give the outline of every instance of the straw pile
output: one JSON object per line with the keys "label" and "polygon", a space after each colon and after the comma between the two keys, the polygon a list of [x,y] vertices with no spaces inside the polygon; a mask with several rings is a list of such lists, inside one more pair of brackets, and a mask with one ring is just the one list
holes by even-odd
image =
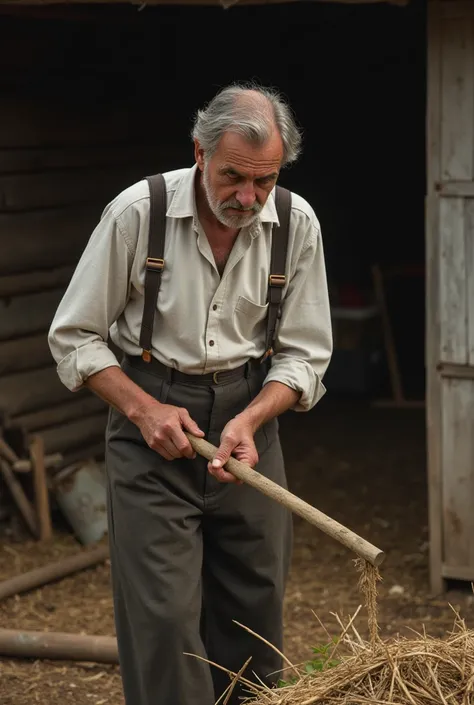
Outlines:
{"label": "straw pile", "polygon": [[287,662],[293,672],[298,672],[299,678],[293,684],[272,690],[262,685],[252,685],[250,681],[243,678],[242,672],[235,675],[248,686],[249,699],[245,701],[246,705],[452,705],[474,705],[474,631],[467,629],[465,623],[456,612],[453,631],[443,640],[414,632],[414,638],[395,638],[385,642],[379,638],[377,620],[377,582],[380,578],[378,571],[367,564],[359,563],[358,567],[361,572],[359,586],[363,593],[368,614],[369,641],[363,640],[353,624],[359,609],[345,626],[335,614],[341,628],[341,635],[328,654],[321,670],[308,674]]}
{"label": "straw pile", "polygon": [[388,642],[377,641],[374,646],[362,640],[352,624],[351,635],[346,634],[342,642],[351,649],[352,655],[342,657],[340,663],[332,668],[301,677],[295,684],[272,690],[262,687],[254,688],[254,694],[245,705],[386,705],[390,703],[398,705],[472,705],[474,701],[474,632],[466,629],[464,622],[457,617],[453,632],[444,640],[432,638],[424,634],[419,634],[413,639],[398,638]]}

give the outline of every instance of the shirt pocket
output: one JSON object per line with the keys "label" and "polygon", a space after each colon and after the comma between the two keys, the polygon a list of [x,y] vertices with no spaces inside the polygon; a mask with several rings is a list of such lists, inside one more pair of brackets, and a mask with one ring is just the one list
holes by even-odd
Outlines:
{"label": "shirt pocket", "polygon": [[266,321],[268,310],[268,304],[262,305],[253,302],[243,296],[239,296],[234,311],[234,326],[238,334],[245,340],[255,340],[264,334]]}

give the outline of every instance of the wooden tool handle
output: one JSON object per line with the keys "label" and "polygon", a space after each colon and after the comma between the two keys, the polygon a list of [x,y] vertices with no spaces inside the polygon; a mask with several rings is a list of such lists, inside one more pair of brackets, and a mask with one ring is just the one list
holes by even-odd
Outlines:
{"label": "wooden tool handle", "polygon": [[[353,551],[359,556],[375,566],[380,566],[386,556],[382,551],[341,524],[326,515],[287,490],[278,485],[247,465],[231,457],[225,468],[238,479],[253,487],[301,517],[344,545]],[[217,448],[205,440],[186,433],[191,445],[195,451],[208,460],[212,460],[217,452]]]}

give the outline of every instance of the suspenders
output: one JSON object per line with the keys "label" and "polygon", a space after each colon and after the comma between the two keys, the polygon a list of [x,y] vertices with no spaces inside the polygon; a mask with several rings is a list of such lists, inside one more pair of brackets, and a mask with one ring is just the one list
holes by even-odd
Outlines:
{"label": "suspenders", "polygon": [[[166,229],[166,217],[167,205],[165,180],[161,174],[147,177],[150,191],[150,207],[148,253],[145,272],[144,307],[139,343],[142,349],[142,357],[145,362],[151,362],[152,338],[155,314],[162,273],[165,266],[164,253]],[[273,354],[273,346],[283,290],[286,283],[286,265],[291,207],[291,192],[277,185],[275,196],[276,207],[280,225],[273,225],[270,271],[268,286],[268,308],[265,352],[262,362]]]}

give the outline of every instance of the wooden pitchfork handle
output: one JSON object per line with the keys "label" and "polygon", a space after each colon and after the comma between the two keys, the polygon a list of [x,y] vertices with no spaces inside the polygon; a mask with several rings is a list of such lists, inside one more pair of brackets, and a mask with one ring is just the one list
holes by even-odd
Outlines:
{"label": "wooden pitchfork handle", "polygon": [[[226,470],[233,474],[236,478],[253,487],[267,496],[276,501],[318,528],[339,542],[376,567],[380,566],[385,557],[384,552],[336,521],[269,479],[247,465],[231,457],[225,466]],[[208,460],[212,461],[217,451],[216,447],[204,439],[196,437],[186,432],[188,438],[194,451]]]}

